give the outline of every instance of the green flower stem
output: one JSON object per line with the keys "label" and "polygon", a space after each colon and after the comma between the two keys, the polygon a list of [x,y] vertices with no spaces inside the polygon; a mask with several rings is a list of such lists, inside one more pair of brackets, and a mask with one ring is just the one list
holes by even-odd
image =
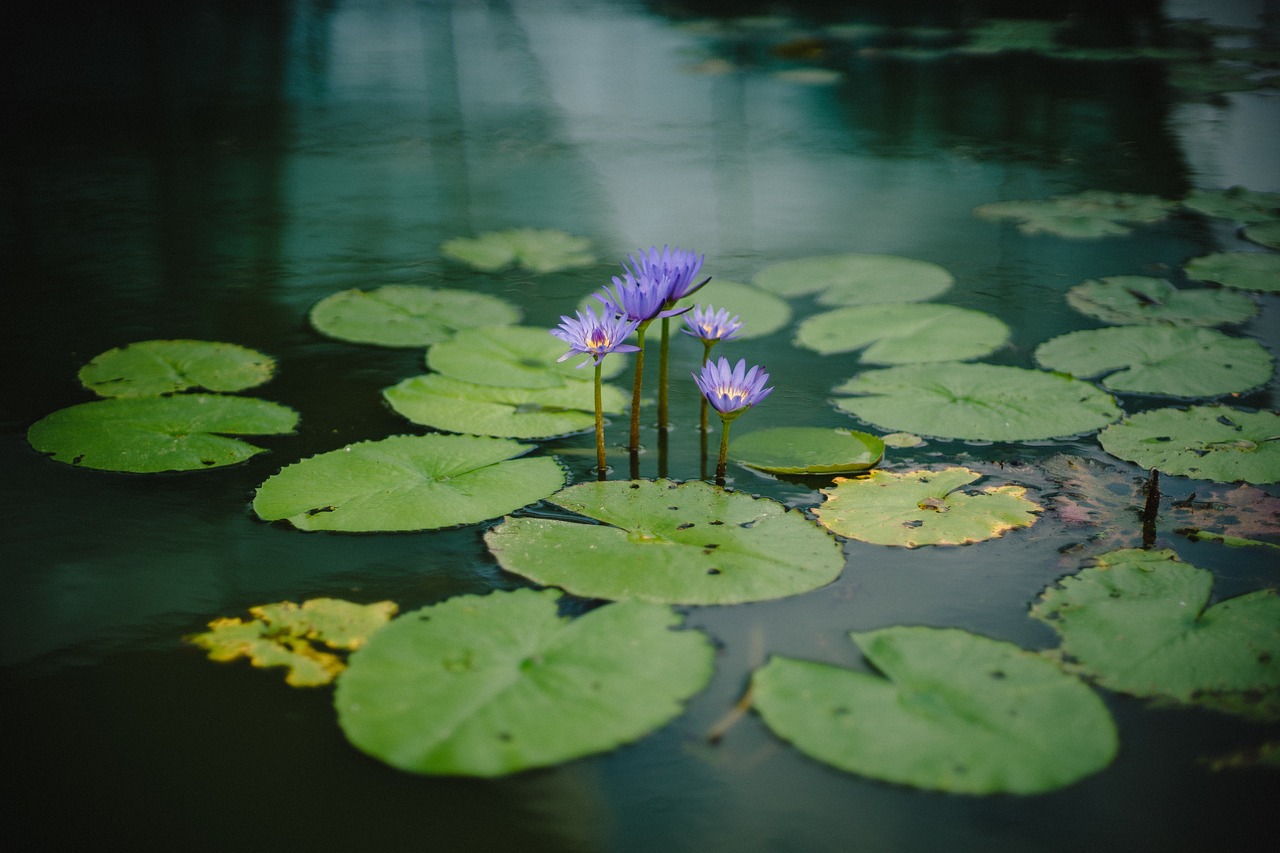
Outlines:
{"label": "green flower stem", "polygon": [[596,362],[594,374],[594,392],[596,443],[598,470],[598,476],[601,481],[605,480],[607,469],[604,436],[602,404],[602,386],[601,375],[602,367],[601,362]]}
{"label": "green flower stem", "polygon": [[[704,437],[708,430],[708,403],[706,398],[702,395],[700,409],[700,430]],[[702,362],[703,365],[709,360],[711,351],[716,341],[709,341],[703,340],[704,356]]]}
{"label": "green flower stem", "polygon": [[725,484],[727,469],[727,457],[731,419],[722,419],[722,435],[716,473],[716,485],[723,487]]}
{"label": "green flower stem", "polygon": [[645,331],[651,321],[644,321],[636,329],[638,350],[636,354],[631,411],[631,417],[629,443],[629,449],[635,453],[640,449],[639,433],[640,403],[644,363]]}
{"label": "green flower stem", "polygon": [[669,422],[668,399],[669,343],[670,339],[669,318],[663,317],[661,325],[659,360],[658,413],[658,422],[657,426],[660,432],[666,430]]}

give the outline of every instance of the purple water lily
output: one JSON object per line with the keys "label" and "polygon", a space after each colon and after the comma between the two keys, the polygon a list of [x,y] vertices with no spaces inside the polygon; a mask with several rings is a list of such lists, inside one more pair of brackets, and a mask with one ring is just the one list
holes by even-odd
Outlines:
{"label": "purple water lily", "polygon": [[686,328],[681,331],[710,344],[735,338],[743,325],[739,317],[735,315],[731,317],[727,309],[699,305],[689,314],[685,315]]}
{"label": "purple water lily", "polygon": [[764,387],[770,376],[759,366],[754,366],[747,370],[744,358],[731,368],[728,359],[721,357],[717,363],[708,360],[704,365],[700,374],[694,374],[695,381],[708,402],[720,413],[722,419],[731,419],[765,399],[774,388]]}
{"label": "purple water lily", "polygon": [[648,280],[665,283],[664,307],[670,308],[679,300],[693,293],[710,281],[709,277],[695,285],[694,281],[700,270],[705,257],[688,250],[664,246],[660,252],[655,246],[629,257],[630,267],[624,264],[624,269],[638,281]]}
{"label": "purple water lily", "polygon": [[636,352],[640,347],[625,343],[627,337],[636,330],[639,321],[604,314],[598,318],[588,305],[584,311],[577,311],[577,319],[562,315],[558,330],[554,329],[549,332],[570,346],[570,351],[556,361],[563,361],[577,354],[585,354],[591,357],[578,365],[579,369],[589,362],[598,366],[605,355],[614,352]]}
{"label": "purple water lily", "polygon": [[673,309],[663,310],[669,288],[669,278],[636,277],[628,271],[622,278],[614,277],[612,291],[607,286],[593,297],[603,305],[603,312],[625,318],[646,326],[655,318],[675,316],[688,309],[679,310]]}

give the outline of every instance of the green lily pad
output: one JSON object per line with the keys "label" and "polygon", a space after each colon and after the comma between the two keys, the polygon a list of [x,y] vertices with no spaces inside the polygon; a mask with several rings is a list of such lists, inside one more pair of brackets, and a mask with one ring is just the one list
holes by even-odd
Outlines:
{"label": "green lily pad", "polygon": [[943,361],[962,361],[987,356],[1009,341],[1009,329],[1001,320],[987,313],[949,305],[902,303],[850,306],[808,317],[798,325],[795,341],[797,345],[826,355],[863,349],[860,359],[862,363],[883,364],[904,364]]}
{"label": "green lily pad", "polygon": [[957,50],[962,53],[986,55],[1008,51],[1020,51],[1040,53],[1051,53],[1057,49],[1057,34],[1063,28],[1060,22],[1023,19],[988,19],[970,29],[968,33],[968,42]]}
{"label": "green lily pad", "polygon": [[1256,252],[1224,252],[1193,258],[1183,268],[1190,279],[1215,282],[1224,286],[1242,290],[1280,293],[1280,253]]}
{"label": "green lily pad", "polygon": [[668,480],[579,483],[551,497],[548,502],[602,523],[595,524],[543,518],[508,518],[484,535],[487,546],[505,570],[585,598],[630,599],[672,604],[726,604],[779,598],[812,590],[833,582],[845,565],[838,541],[803,515],[772,500],[724,490],[698,480],[679,484]]}
{"label": "green lily pad", "polygon": [[1061,635],[1061,652],[1079,669],[1109,689],[1142,697],[1162,697],[1181,702],[1195,701],[1197,695],[1280,690],[1280,600],[1273,590],[1260,590],[1208,606],[1214,578],[1211,573],[1179,560],[1174,552],[1127,549],[1100,555],[1093,565],[1044,590],[1030,612]]}
{"label": "green lily pad", "polygon": [[350,289],[329,295],[314,305],[309,314],[310,324],[324,335],[345,341],[389,347],[408,348],[425,346],[450,339],[457,330],[482,325],[508,325],[518,322],[522,313],[516,306],[498,297],[473,292],[408,285],[388,285],[369,291]]}
{"label": "green lily pad", "polygon": [[832,474],[864,471],[877,465],[883,457],[885,446],[882,440],[868,433],[839,429],[827,429],[811,427],[783,427],[755,431],[733,439],[729,451],[732,457],[753,468],[776,474]]}
{"label": "green lily pad", "polygon": [[336,689],[335,704],[342,731],[358,749],[392,766],[414,773],[491,777],[552,765],[611,749],[652,732],[681,714],[686,700],[705,686],[712,673],[713,649],[705,634],[689,630],[672,630],[682,619],[668,607],[629,601],[600,607],[571,620],[558,615],[556,591],[516,590],[480,596],[460,596],[400,617],[376,634],[364,648],[354,654]]}
{"label": "green lily pad", "polygon": [[856,479],[836,478],[834,488],[821,490],[827,500],[815,510],[819,522],[839,535],[876,544],[913,548],[922,545],[959,545],[995,538],[1012,529],[1031,526],[1042,508],[1024,497],[1026,490],[1016,485],[990,486],[980,490],[964,488],[982,477],[979,473],[960,466],[937,471],[923,470],[899,473],[878,470]]}
{"label": "green lily pad", "polygon": [[1248,295],[1228,289],[1214,288],[1177,289],[1166,280],[1144,276],[1114,276],[1085,282],[1069,289],[1065,298],[1071,307],[1083,314],[1111,324],[1165,324],[1179,326],[1213,326],[1243,322],[1258,313],[1258,306]]}
{"label": "green lily pad", "polygon": [[64,463],[94,469],[138,473],[196,470],[233,465],[261,453],[263,449],[229,436],[281,434],[292,432],[298,421],[297,413],[286,406],[254,398],[207,394],[184,394],[179,396],[115,398],[71,406],[52,413],[29,427],[28,440],[34,449]]}
{"label": "green lily pad", "polygon": [[476,238],[453,238],[442,244],[441,251],[446,256],[483,271],[495,271],[514,265],[538,273],[546,273],[589,266],[597,262],[590,250],[589,238],[573,236],[561,230],[521,228],[485,233]]}
{"label": "green lily pad", "polygon": [[1077,678],[1064,674],[1045,658],[1012,645],[959,630],[922,627],[894,627],[850,635],[881,675],[775,656],[752,676],[753,705],[769,728],[810,757],[843,770],[894,783],[961,794],[1037,794],[1067,786],[1108,766],[1117,752],[1118,736],[1114,722],[1098,695]]}
{"label": "green lily pad", "polygon": [[[692,305],[707,305],[727,309],[731,315],[737,315],[744,323],[734,341],[760,338],[773,333],[789,324],[793,312],[788,302],[773,294],[747,284],[713,278],[711,282],[691,296],[677,303],[681,307]],[[672,328],[684,328],[683,318],[672,320]],[[593,300],[592,306],[598,308],[598,303]]]}
{"label": "green lily pad", "polygon": [[300,605],[284,602],[249,608],[254,619],[224,618],[209,623],[209,631],[187,637],[187,641],[206,649],[211,660],[223,662],[245,657],[256,667],[283,666],[287,668],[286,682],[294,686],[319,686],[330,683],[346,666],[341,657],[317,648],[317,643],[341,650],[354,650],[361,646],[395,614],[398,605],[389,601],[363,605],[337,599],[322,598],[305,601]]}
{"label": "green lily pad", "polygon": [[97,356],[79,370],[79,378],[84,386],[100,396],[109,398],[155,396],[197,389],[218,392],[235,392],[263,384],[271,378],[275,365],[274,359],[258,351],[234,344],[193,340],[149,340],[111,349]]}
{"label": "green lily pad", "polygon": [[1268,221],[1249,224],[1243,229],[1243,235],[1246,239],[1272,249],[1280,249],[1280,221]]}
{"label": "green lily pad", "polygon": [[[594,380],[567,380],[565,385],[553,388],[520,388],[468,383],[440,374],[428,374],[409,378],[383,391],[383,396],[394,410],[414,423],[450,432],[524,439],[544,439],[595,429]],[[613,385],[601,385],[602,412],[622,413],[630,398]]]}
{"label": "green lily pad", "polygon": [[1211,397],[1243,392],[1262,385],[1271,377],[1273,370],[1271,356],[1259,343],[1251,339],[1231,337],[1213,329],[1203,328],[1136,326],[1118,326],[1109,328],[1075,331],[1052,339],[1040,345],[1035,352],[1036,362],[1042,367],[1084,378],[1103,376],[1102,385],[1112,391],[1184,397]]}
{"label": "green lily pad", "polygon": [[1153,196],[1097,191],[1087,191],[1072,195],[1059,196],[1044,200],[1014,200],[990,203],[975,208],[974,213],[981,218],[992,220],[1012,219],[1017,222],[1019,231],[1027,235],[1050,234],[1070,238],[1093,238],[1128,234],[1132,230],[1125,223],[1152,223],[1165,219],[1176,204]]}
{"label": "green lily pad", "polygon": [[[594,377],[590,366],[578,368],[589,356],[577,355],[563,362],[557,360],[569,350],[568,344],[550,334],[547,328],[519,326],[485,327],[460,331],[452,340],[433,345],[427,350],[426,363],[429,368],[452,378],[473,384],[532,389],[560,387]],[[609,354],[601,362],[601,376],[606,379],[617,375],[625,369],[628,360],[620,354]]]}
{"label": "green lily pad", "polygon": [[1174,63],[1169,66],[1168,81],[1173,88],[1198,94],[1221,94],[1231,92],[1255,91],[1267,84],[1257,76],[1257,69],[1235,63],[1209,62],[1198,60]]}
{"label": "green lily pad", "polygon": [[1280,414],[1266,411],[1251,413],[1219,405],[1211,405],[1185,409],[1166,408],[1137,413],[1102,431],[1098,437],[1102,447],[1112,455],[1164,473],[1225,482],[1271,483],[1280,481]]}
{"label": "green lily pad", "polygon": [[1280,219],[1280,193],[1256,192],[1241,186],[1234,186],[1226,189],[1209,190],[1199,189],[1191,191],[1182,203],[1184,207],[1211,217],[1227,219],[1248,223]]}
{"label": "green lily pad", "polygon": [[881,428],[944,438],[1001,441],[1020,441],[1053,438],[1090,432],[1118,419],[1121,414],[1113,399],[1090,384],[1065,376],[1008,366],[960,363],[940,363],[899,366],[864,372],[835,388],[835,393],[861,395],[834,399],[836,407]]}
{"label": "green lily pad", "polygon": [[952,275],[942,267],[926,261],[891,255],[852,253],[848,254],[809,257],[774,264],[759,271],[753,278],[755,285],[787,298],[818,293],[818,303],[826,305],[859,305],[924,301],[946,292],[955,283]]}
{"label": "green lily pad", "polygon": [[358,443],[302,460],[281,470],[259,486],[252,505],[258,516],[268,521],[285,520],[299,529],[354,532],[423,530],[478,522],[499,516],[547,497],[563,485],[565,474],[553,458],[514,459],[533,447],[504,439],[463,435],[400,436]]}

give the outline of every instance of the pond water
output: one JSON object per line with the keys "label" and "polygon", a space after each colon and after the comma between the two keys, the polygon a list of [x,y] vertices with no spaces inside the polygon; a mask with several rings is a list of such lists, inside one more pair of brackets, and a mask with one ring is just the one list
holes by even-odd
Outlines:
{"label": "pond water", "polygon": [[[827,46],[828,78],[777,73],[810,64],[768,48],[828,34],[827,23],[957,24],[952,4],[818,4],[823,16],[726,18],[724,7],[597,0],[205,2],[153,10],[146,4],[102,4],[67,14],[46,9],[6,34],[3,236],[8,260],[5,352],[3,590],[0,649],[10,730],[4,739],[11,836],[27,850],[117,846],[134,850],[353,849],[411,845],[449,850],[1223,850],[1256,832],[1280,791],[1275,771],[1210,772],[1199,760],[1276,738],[1276,728],[1197,710],[1159,709],[1103,691],[1120,729],[1120,755],[1104,772],[1051,795],[977,798],[921,792],[839,772],[800,755],[748,714],[714,747],[705,738],[770,654],[865,667],[847,632],[901,624],[959,627],[1030,648],[1052,648],[1056,636],[1026,610],[1043,588],[1082,563],[1071,549],[1090,535],[1053,518],[978,546],[905,550],[848,542],[842,577],[812,594],[743,606],[682,608],[718,645],[713,681],[672,724],[612,753],[494,781],[418,777],[387,768],[351,748],[336,724],[330,689],[290,689],[275,672],[211,663],[180,638],[259,603],[329,596],[415,608],[459,595],[525,586],[488,556],[481,535],[496,522],[413,534],[306,534],[258,521],[249,505],[256,487],[283,465],[360,440],[421,431],[383,405],[380,390],[422,370],[422,352],[342,344],[311,329],[306,311],[326,294],[403,282],[472,289],[512,300],[530,325],[549,327],[612,276],[627,253],[664,242],[705,252],[707,274],[743,283],[774,262],[841,251],[899,254],[945,266],[957,283],[940,301],[997,315],[1012,328],[1011,342],[986,361],[1031,368],[1036,344],[1094,324],[1065,305],[1065,288],[1101,275],[1177,276],[1189,257],[1243,247],[1231,223],[1183,213],[1118,239],[1033,237],[972,215],[979,204],[1099,189],[1180,199],[1197,187],[1280,191],[1280,98],[1273,89],[1202,98],[1177,93],[1155,63],[1066,62],[1022,53],[916,61]],[[182,474],[130,475],[77,469],[37,455],[25,441],[29,425],[57,409],[90,399],[75,373],[97,353],[155,337],[231,341],[274,355],[279,375],[254,393],[302,413],[296,434],[261,439],[270,452],[230,468]],[[821,356],[792,344],[796,320],[825,309],[801,296],[785,329],[717,351],[768,365],[776,391],[734,431],[788,425],[867,427],[831,407],[830,389],[861,369],[856,354]],[[445,239],[528,225],[590,237],[599,264],[561,273],[475,272],[440,255]],[[674,348],[670,451],[640,456],[640,476],[698,479],[697,394],[687,377],[701,350],[683,339]],[[1067,451],[1142,475],[1084,438],[988,446],[945,440],[887,454],[888,467],[977,459],[1017,466]],[[1162,527],[1156,543],[1215,573],[1216,598],[1278,585],[1269,554],[1190,541]],[[1141,30],[1162,14],[1258,27],[1264,3],[1178,2],[1097,22],[1102,40]],[[818,486],[730,468],[731,487],[805,508],[821,502]],[[579,482],[593,477],[591,435],[540,442]],[[1259,317],[1231,330],[1277,349],[1277,297],[1264,294]],[[1276,380],[1231,404],[1275,410]],[[1126,412],[1172,404],[1167,398],[1123,396]],[[1167,494],[1182,498],[1207,484],[1166,477]]]}

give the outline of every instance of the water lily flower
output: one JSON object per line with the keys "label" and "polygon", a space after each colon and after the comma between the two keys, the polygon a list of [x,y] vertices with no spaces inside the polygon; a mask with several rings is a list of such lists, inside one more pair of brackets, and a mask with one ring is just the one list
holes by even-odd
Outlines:
{"label": "water lily flower", "polygon": [[584,367],[589,361],[594,364],[594,390],[595,420],[598,473],[601,480],[605,478],[607,469],[604,439],[601,374],[601,366],[604,356],[610,353],[637,351],[641,348],[625,342],[627,338],[639,325],[639,321],[627,319],[623,317],[604,315],[598,317],[588,305],[585,310],[576,312],[576,319],[563,315],[558,329],[549,330],[551,334],[559,338],[570,346],[570,351],[556,361],[563,361],[577,354],[584,354],[590,357],[577,366]]}
{"label": "water lily flower", "polygon": [[697,255],[693,251],[664,246],[661,251],[654,247],[630,256],[631,267],[623,266],[638,280],[665,281],[666,291],[664,305],[669,309],[679,300],[690,295],[710,281],[710,276],[694,286],[693,282],[701,268],[705,256]]}
{"label": "water lily flower", "polygon": [[685,315],[686,328],[681,331],[701,340],[708,346],[723,340],[731,340],[737,336],[743,324],[737,315],[731,317],[728,310],[724,308],[717,309],[709,305],[705,307],[699,305],[694,307],[692,313]]}
{"label": "water lily flower", "polygon": [[695,373],[693,377],[704,397],[719,414],[722,421],[722,437],[716,475],[717,485],[724,486],[727,463],[728,440],[731,422],[743,413],[766,398],[774,388],[764,386],[770,376],[759,366],[753,366],[747,371],[745,360],[740,360],[731,368],[727,359],[721,357],[717,364],[707,359],[700,374]]}
{"label": "water lily flower", "polygon": [[598,367],[606,354],[613,352],[636,352],[640,347],[625,343],[627,337],[636,330],[639,321],[603,314],[598,318],[591,307],[587,306],[584,311],[576,311],[577,319],[562,315],[558,329],[551,330],[551,334],[561,339],[570,346],[571,350],[556,361],[563,361],[577,354],[585,354],[591,357],[579,364],[579,369],[590,362]]}

